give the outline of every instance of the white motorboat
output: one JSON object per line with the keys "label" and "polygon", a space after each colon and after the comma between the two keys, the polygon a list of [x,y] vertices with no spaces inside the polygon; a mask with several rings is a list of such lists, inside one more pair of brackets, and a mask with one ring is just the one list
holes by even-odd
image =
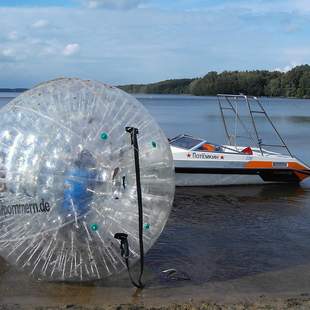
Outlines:
{"label": "white motorboat", "polygon": [[[223,145],[212,143],[205,139],[199,138],[184,134],[178,136],[170,140],[170,144],[174,160],[177,186],[204,186],[231,185],[273,183],[298,183],[310,176],[310,168],[300,160],[293,156],[283,139],[275,127],[258,98],[242,95],[218,95],[220,110],[228,142],[227,144]],[[278,143],[274,144],[263,143],[262,138],[258,135],[256,116],[257,114],[265,118],[273,130]],[[245,124],[243,116],[239,113],[242,102],[244,103],[248,113],[251,125],[250,128]],[[254,145],[238,145],[238,138],[250,138]],[[234,133],[230,130],[227,112],[232,114],[234,121]],[[238,135],[237,130],[237,126],[241,127],[247,136]],[[280,153],[273,151],[276,148],[282,148],[285,153]]]}

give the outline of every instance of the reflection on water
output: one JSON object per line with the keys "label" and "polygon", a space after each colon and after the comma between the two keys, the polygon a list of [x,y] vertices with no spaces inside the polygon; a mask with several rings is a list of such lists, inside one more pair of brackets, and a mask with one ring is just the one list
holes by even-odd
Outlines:
{"label": "reflection on water", "polygon": [[291,116],[287,118],[292,122],[299,123],[309,123],[310,121],[310,116]]}
{"label": "reflection on water", "polygon": [[171,268],[186,272],[194,283],[199,283],[230,280],[263,272],[274,271],[310,262],[310,189],[278,185],[268,185],[264,186],[234,187],[200,188],[177,188],[174,206],[171,216],[164,232],[155,246],[147,255],[147,264],[158,274],[163,270]]}

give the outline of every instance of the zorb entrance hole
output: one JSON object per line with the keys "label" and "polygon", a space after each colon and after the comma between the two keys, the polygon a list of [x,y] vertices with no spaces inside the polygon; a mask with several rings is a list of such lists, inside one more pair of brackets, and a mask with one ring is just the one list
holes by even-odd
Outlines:
{"label": "zorb entrance hole", "polygon": [[124,129],[130,127],[139,128],[138,142],[139,146],[141,186],[143,210],[143,239],[145,253],[149,250],[162,231],[169,215],[173,200],[175,188],[173,162],[169,144],[163,132],[141,104],[133,97],[118,89],[98,82],[75,79],[57,79],[40,85],[20,95],[1,109],[0,120],[0,254],[10,263],[19,267],[39,279],[67,281],[87,281],[104,278],[120,272],[127,268],[119,249],[119,241],[114,238],[115,233],[123,233],[128,235],[130,261],[134,264],[139,258],[139,234],[135,164],[130,136]]}

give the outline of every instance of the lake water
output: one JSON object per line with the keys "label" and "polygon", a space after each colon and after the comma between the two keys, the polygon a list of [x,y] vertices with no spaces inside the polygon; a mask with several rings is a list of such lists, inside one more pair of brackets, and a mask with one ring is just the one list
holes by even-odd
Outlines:
{"label": "lake water", "polygon": [[[171,267],[187,271],[192,280],[201,283],[209,281],[226,280],[269,271],[279,270],[301,264],[310,263],[310,244],[308,240],[310,233],[310,186],[306,181],[302,188],[285,185],[273,185],[245,187],[231,187],[184,189],[177,189],[175,204],[170,221],[160,240],[148,256],[148,260],[158,271]],[[213,142],[225,143],[224,131],[216,97],[169,96],[153,95],[137,97],[159,122],[169,138],[181,133],[187,133],[200,137],[205,137]],[[280,99],[262,98],[263,105],[292,152],[305,162],[310,163],[310,100]],[[270,137],[272,133],[262,119],[258,119],[261,134]]]}
{"label": "lake water", "polygon": [[[256,294],[282,294],[310,292],[310,185],[306,183],[301,187],[286,185],[242,186],[206,188],[177,188],[173,209],[165,230],[155,245],[146,256],[146,277],[149,288],[158,287],[162,295],[166,293],[164,288],[186,287],[194,296],[203,286],[205,294]],[[169,137],[182,133],[186,133],[207,138],[211,141],[219,143],[226,142],[217,102],[214,97],[170,96],[152,95],[137,95],[139,99],[156,119]],[[264,106],[293,153],[310,164],[310,100],[276,99],[262,99]],[[42,286],[10,269],[4,268],[0,280],[0,296],[8,285],[14,285],[19,278],[19,291],[25,294],[29,281],[39,297],[46,296],[47,292],[43,290]],[[113,286],[130,288],[126,275]],[[103,284],[96,285],[91,294],[100,300],[100,294]],[[54,297],[60,286],[49,284],[49,294]],[[71,295],[73,286],[67,285],[61,293]],[[177,271],[169,276],[161,271],[173,268]],[[84,296],[87,289],[81,286],[78,293]],[[0,105],[4,105],[10,98],[0,98]],[[269,135],[268,128],[263,126],[262,133]],[[14,296],[7,294],[7,301],[13,300]],[[14,94],[0,94],[8,97]],[[117,298],[117,293],[109,292]]]}

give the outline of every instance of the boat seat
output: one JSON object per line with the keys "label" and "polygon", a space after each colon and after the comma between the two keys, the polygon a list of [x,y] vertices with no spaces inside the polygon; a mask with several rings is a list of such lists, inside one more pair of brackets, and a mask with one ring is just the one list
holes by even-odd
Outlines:
{"label": "boat seat", "polygon": [[243,153],[246,155],[253,155],[253,151],[252,151],[251,147],[247,147],[243,149],[242,152]]}
{"label": "boat seat", "polygon": [[208,143],[205,143],[201,146],[201,150],[205,151],[212,152],[216,151],[216,147],[213,145]]}

